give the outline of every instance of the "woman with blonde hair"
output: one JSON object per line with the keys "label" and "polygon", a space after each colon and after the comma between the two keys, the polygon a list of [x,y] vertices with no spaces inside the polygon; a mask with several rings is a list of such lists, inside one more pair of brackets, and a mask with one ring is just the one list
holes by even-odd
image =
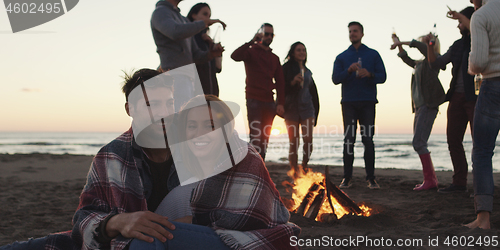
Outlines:
{"label": "woman with blonde hair", "polygon": [[[398,55],[406,64],[414,69],[411,81],[411,90],[412,110],[414,114],[413,132],[414,134],[412,144],[414,149],[418,154],[422,164],[424,179],[423,184],[417,184],[413,190],[417,191],[437,188],[438,182],[434,169],[427,143],[430,136],[433,124],[438,112],[438,108],[445,100],[445,93],[438,77],[439,70],[433,70],[430,65],[427,59],[427,43],[431,42],[428,36],[420,36],[419,41],[413,40],[410,42],[400,42],[396,35],[392,34],[396,41],[391,48],[399,47],[399,51]],[[417,48],[424,57],[422,60],[415,60],[409,57],[407,53],[401,45],[407,45],[412,48]],[[434,37],[433,43],[435,43],[434,49],[436,54],[439,54],[439,41],[437,37]]]}

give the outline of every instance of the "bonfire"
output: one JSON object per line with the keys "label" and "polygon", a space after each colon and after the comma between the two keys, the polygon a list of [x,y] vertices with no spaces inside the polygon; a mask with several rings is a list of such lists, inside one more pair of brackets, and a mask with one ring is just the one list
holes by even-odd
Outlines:
{"label": "bonfire", "polygon": [[297,174],[292,168],[287,174],[294,180],[293,184],[285,181],[283,185],[293,187],[292,200],[284,199],[289,211],[317,221],[326,222],[330,222],[341,218],[345,215],[354,215],[367,217],[375,213],[373,209],[362,203],[357,204],[346,194],[330,181],[328,168],[326,165],[325,170],[325,174],[310,170],[305,173],[302,172]]}

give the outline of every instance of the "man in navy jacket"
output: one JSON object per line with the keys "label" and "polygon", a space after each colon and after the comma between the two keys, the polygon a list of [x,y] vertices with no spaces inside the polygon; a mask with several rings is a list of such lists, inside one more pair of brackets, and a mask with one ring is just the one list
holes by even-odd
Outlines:
{"label": "man in navy jacket", "polygon": [[342,83],[342,101],[341,99],[344,128],[344,146],[343,150],[344,172],[344,178],[339,188],[349,188],[351,184],[354,156],[354,146],[358,121],[363,144],[365,149],[364,156],[366,175],[369,189],[378,189],[379,186],[375,180],[374,172],[375,162],[375,155],[373,137],[375,130],[375,104],[379,102],[376,97],[377,93],[376,84],[386,82],[386,71],[382,60],[378,52],[361,43],[363,35],[363,26],[358,22],[352,22],[348,24],[349,32],[349,38],[352,44],[349,48],[337,56],[334,65],[332,79],[335,85]]}

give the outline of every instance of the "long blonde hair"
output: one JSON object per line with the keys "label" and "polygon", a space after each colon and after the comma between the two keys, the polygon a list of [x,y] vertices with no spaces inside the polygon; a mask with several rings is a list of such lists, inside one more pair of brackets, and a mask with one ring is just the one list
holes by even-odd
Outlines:
{"label": "long blonde hair", "polygon": [[[434,51],[436,54],[440,54],[440,42],[438,37],[435,37],[435,40]],[[418,37],[418,41],[423,42],[423,38],[427,36],[425,35]]]}

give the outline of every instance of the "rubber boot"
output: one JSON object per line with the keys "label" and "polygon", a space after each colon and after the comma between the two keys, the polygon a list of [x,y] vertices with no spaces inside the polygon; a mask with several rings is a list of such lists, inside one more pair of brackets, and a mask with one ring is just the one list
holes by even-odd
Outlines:
{"label": "rubber boot", "polygon": [[420,154],[419,156],[422,163],[423,172],[424,178],[424,180],[422,184],[416,186],[413,190],[419,191],[420,190],[425,190],[430,189],[437,188],[438,184],[438,182],[437,178],[435,174],[434,167],[429,153],[425,154]]}

